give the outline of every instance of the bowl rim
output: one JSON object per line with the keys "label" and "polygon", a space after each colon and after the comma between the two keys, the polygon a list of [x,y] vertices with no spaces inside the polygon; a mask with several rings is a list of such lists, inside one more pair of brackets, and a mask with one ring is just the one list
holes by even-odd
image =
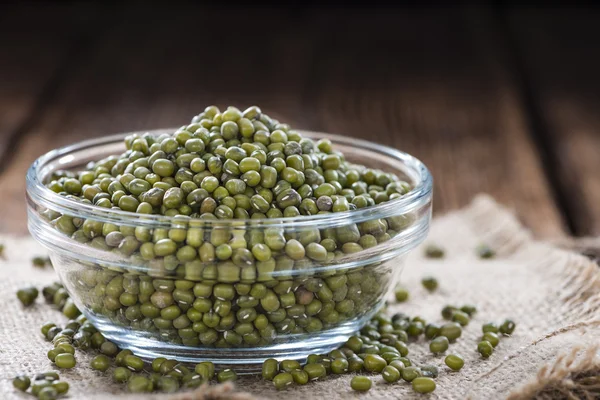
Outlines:
{"label": "bowl rim", "polygon": [[77,142],[50,151],[37,158],[31,165],[26,173],[27,198],[29,202],[66,215],[110,223],[124,223],[135,226],[155,227],[179,225],[193,221],[197,227],[250,226],[275,226],[279,228],[307,226],[321,227],[345,225],[380,218],[385,218],[409,213],[431,201],[434,180],[425,164],[412,155],[390,147],[365,140],[317,131],[296,130],[310,138],[329,138],[333,143],[373,152],[381,153],[402,163],[414,175],[408,175],[417,181],[412,190],[403,196],[369,207],[336,213],[320,214],[310,216],[252,219],[228,219],[206,220],[181,216],[168,216],[153,214],[139,214],[132,212],[101,207],[76,201],[62,196],[43,185],[41,172],[52,161],[68,156],[74,152],[122,141],[127,135],[136,134],[166,132],[177,128],[168,128],[120,133]]}

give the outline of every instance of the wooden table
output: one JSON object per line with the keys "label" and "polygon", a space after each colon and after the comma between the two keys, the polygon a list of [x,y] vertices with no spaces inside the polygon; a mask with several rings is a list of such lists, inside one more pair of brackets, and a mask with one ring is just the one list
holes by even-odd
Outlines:
{"label": "wooden table", "polygon": [[411,8],[353,7],[258,8],[250,9],[189,6],[155,6],[141,10],[138,4],[0,4],[0,221],[1,232],[26,233],[25,170],[36,157],[52,148],[91,137],[126,131],[182,125],[208,104],[260,105],[264,111],[299,128],[340,133],[390,145],[416,155],[430,167],[435,179],[435,211],[441,212],[463,206],[476,194],[485,191],[516,210],[525,224],[541,237],[600,234],[600,119],[598,109],[600,90],[598,40],[600,36],[600,14],[596,11],[561,8],[538,10],[516,7]]}

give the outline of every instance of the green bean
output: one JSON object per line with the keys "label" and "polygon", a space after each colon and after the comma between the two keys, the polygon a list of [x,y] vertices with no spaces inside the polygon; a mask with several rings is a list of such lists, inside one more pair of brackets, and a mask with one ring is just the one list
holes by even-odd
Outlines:
{"label": "green bean", "polygon": [[359,391],[364,392],[370,390],[372,386],[372,382],[370,378],[365,376],[356,376],[352,378],[351,383],[351,388],[356,391]]}
{"label": "green bean", "polygon": [[481,355],[484,358],[489,358],[492,354],[494,349],[492,345],[489,341],[484,341],[478,342],[477,350]]}
{"label": "green bean", "polygon": [[500,330],[498,326],[494,323],[493,322],[489,322],[482,325],[482,332],[485,333],[489,332],[496,333],[496,334],[500,332]]}
{"label": "green bean", "polygon": [[40,392],[45,388],[48,387],[52,386],[52,382],[44,379],[45,380],[37,380],[32,382],[31,387],[31,392],[34,396],[38,397]]}
{"label": "green bean", "polygon": [[137,372],[142,371],[144,367],[144,363],[142,359],[136,356],[132,355],[126,355],[124,358],[124,366],[125,366],[130,369]]}
{"label": "green bean", "polygon": [[48,332],[51,328],[56,328],[56,324],[51,322],[46,322],[41,328],[41,332],[43,336],[47,336]]}
{"label": "green bean", "polygon": [[114,369],[113,374],[113,379],[117,382],[121,383],[126,382],[128,381],[132,374],[132,372],[128,369],[124,367],[118,367]]}
{"label": "green bean", "polygon": [[56,390],[58,395],[65,394],[67,393],[70,387],[69,383],[68,382],[60,381],[53,381],[52,383],[52,387]]}
{"label": "green bean", "polygon": [[33,258],[32,261],[33,266],[41,268],[45,267],[47,263],[48,259],[41,257],[38,256]]}
{"label": "green bean", "polygon": [[443,336],[439,336],[434,339],[430,342],[429,348],[432,353],[442,353],[446,351],[448,349],[449,345],[449,340],[447,337]]}
{"label": "green bean", "polygon": [[499,328],[500,333],[504,334],[505,335],[511,335],[514,331],[516,325],[512,320],[508,319],[503,322]]}
{"label": "green bean", "polygon": [[455,354],[451,354],[445,357],[445,364],[451,369],[454,371],[459,371],[464,365],[464,359],[460,356]]}
{"label": "green bean", "polygon": [[373,354],[368,354],[364,360],[364,367],[366,371],[372,372],[376,372],[380,373],[385,367],[387,363],[381,356]]}
{"label": "green bean", "polygon": [[308,364],[303,367],[303,369],[308,375],[309,376],[309,380],[316,380],[326,376],[326,369],[323,364],[318,363],[314,363],[316,364]]}
{"label": "green bean", "polygon": [[237,380],[237,375],[234,370],[228,369],[224,369],[217,374],[217,379],[219,383],[220,383],[227,381],[233,381]]}
{"label": "green bean", "polygon": [[91,364],[90,364],[92,368],[99,371],[104,372],[110,367],[110,359],[104,355],[98,355],[92,359]]}
{"label": "green bean", "polygon": [[429,258],[437,258],[435,259],[443,258],[445,254],[444,250],[440,247],[436,245],[432,244],[431,244],[426,247],[425,248],[425,256]]}
{"label": "green bean", "polygon": [[428,377],[417,377],[412,380],[412,386],[414,391],[418,393],[431,393],[436,389],[436,385],[434,380]]}
{"label": "green bean", "polygon": [[29,387],[31,383],[30,378],[26,376],[21,375],[14,378],[12,382],[13,386],[19,390],[23,391],[23,392],[27,390]]}
{"label": "green bean", "polygon": [[426,277],[422,278],[422,284],[424,288],[431,292],[435,291],[438,287],[438,282],[436,278],[431,276]]}
{"label": "green bean", "polygon": [[126,349],[121,351],[115,356],[115,364],[118,366],[124,367],[126,365],[125,362],[125,357],[129,355],[133,355],[133,352],[130,350]]}
{"label": "green bean", "polygon": [[395,297],[397,302],[403,302],[407,301],[409,297],[409,293],[408,290],[400,286],[398,286],[395,290]]}
{"label": "green bean", "polygon": [[108,341],[106,341],[101,344],[100,348],[100,352],[106,355],[111,357],[115,357],[118,354],[119,350],[117,346],[113,343]]}
{"label": "green bean", "polygon": [[273,380],[274,376],[278,373],[279,368],[277,360],[273,359],[268,359],[263,363],[262,370],[262,375],[263,379],[268,380]]}
{"label": "green bean", "polygon": [[127,386],[130,392],[135,393],[147,393],[152,391],[153,385],[152,381],[144,376],[140,375],[136,375],[129,378]]}
{"label": "green bean", "polygon": [[349,364],[347,360],[344,358],[337,358],[332,361],[331,366],[332,373],[337,374],[342,374],[347,373],[349,368]]}
{"label": "green bean", "polygon": [[56,356],[54,361],[56,365],[56,366],[62,369],[68,369],[72,368],[76,365],[76,361],[74,356],[72,354],[68,353],[62,353],[57,355]]}
{"label": "green bean", "polygon": [[291,371],[291,374],[295,383],[300,385],[304,385],[308,383],[309,379],[308,373],[302,370],[299,369]]}
{"label": "green bean", "polygon": [[465,313],[470,317],[471,317],[475,314],[477,310],[475,306],[473,305],[463,305],[460,309],[461,311]]}
{"label": "green bean", "polygon": [[495,257],[495,251],[491,248],[488,246],[484,244],[480,245],[476,248],[476,251],[478,255],[481,259],[490,259],[494,257]]}
{"label": "green bean", "polygon": [[395,359],[397,360],[392,360],[389,364],[389,366],[391,366],[395,368],[400,372],[408,365],[403,364],[405,363],[399,359]]}
{"label": "green bean", "polygon": [[440,327],[436,324],[434,324],[430,323],[425,326],[425,337],[428,339],[433,339],[437,337],[439,333],[440,329]]}
{"label": "green bean", "polygon": [[294,380],[292,374],[288,372],[284,372],[277,374],[273,379],[273,383],[276,389],[279,390],[283,389],[292,384]]}
{"label": "green bean", "polygon": [[195,372],[201,376],[206,380],[212,380],[215,374],[215,367],[213,363],[211,362],[202,362],[198,364],[197,364],[195,368]]}
{"label": "green bean", "polygon": [[38,289],[32,286],[28,287],[22,288],[17,291],[17,297],[23,305],[24,306],[31,306],[35,301],[38,295]]}
{"label": "green bean", "polygon": [[439,336],[443,336],[447,337],[450,342],[452,342],[459,338],[462,334],[462,330],[460,325],[458,323],[454,322],[450,322],[445,324],[440,327]]}
{"label": "green bean", "polygon": [[499,339],[498,335],[492,332],[487,332],[485,333],[484,333],[481,340],[484,341],[488,341],[494,348],[498,345],[499,341]]}
{"label": "green bean", "polygon": [[396,368],[392,366],[388,365],[382,371],[382,376],[386,382],[390,383],[397,382],[401,377],[400,371]]}
{"label": "green bean", "polygon": [[462,326],[467,326],[470,321],[469,315],[461,311],[455,311],[452,316],[452,321],[458,323]]}
{"label": "green bean", "polygon": [[400,371],[403,380],[404,380],[408,382],[412,382],[415,378],[423,376],[421,370],[417,367],[411,366],[407,366]]}
{"label": "green bean", "polygon": [[175,392],[180,389],[179,388],[179,382],[177,379],[170,376],[163,376],[158,379],[157,385],[159,390],[164,393],[171,393]]}

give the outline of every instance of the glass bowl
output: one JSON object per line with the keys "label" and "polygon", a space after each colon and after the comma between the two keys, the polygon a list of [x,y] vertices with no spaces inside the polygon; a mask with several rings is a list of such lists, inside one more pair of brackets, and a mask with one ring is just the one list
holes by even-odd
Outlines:
{"label": "glass bowl", "polygon": [[[211,361],[240,368],[251,368],[269,358],[300,360],[313,353],[326,353],[342,344],[378,311],[401,272],[403,257],[426,238],[431,216],[432,179],[426,167],[417,159],[405,153],[366,141],[315,132],[301,132],[312,139],[329,138],[348,161],[394,173],[411,184],[412,190],[399,198],[358,210],[293,218],[233,220],[204,220],[187,217],[140,214],[95,206],[61,196],[44,186],[58,170],[76,171],[84,169],[87,163],[125,151],[124,134],[86,141],[49,152],[35,161],[27,172],[28,227],[33,237],[48,249],[53,265],[76,305],[106,338],[146,359],[165,357],[187,362]],[[168,237],[186,251],[171,254],[155,242]],[[222,261],[215,255],[215,247],[229,243],[232,253]],[[286,252],[285,244],[292,239],[299,241],[306,250]],[[309,249],[312,242],[322,243],[327,249],[327,254],[314,253]],[[251,251],[257,243],[264,243],[259,253]],[[173,130],[157,130],[149,133],[157,135]]]}

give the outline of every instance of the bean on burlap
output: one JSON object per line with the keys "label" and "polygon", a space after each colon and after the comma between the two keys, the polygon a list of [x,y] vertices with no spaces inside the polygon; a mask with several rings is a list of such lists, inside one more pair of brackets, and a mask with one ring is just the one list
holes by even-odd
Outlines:
{"label": "bean on burlap", "polygon": [[[535,241],[511,213],[486,196],[479,196],[470,206],[434,220],[430,236],[424,245],[435,243],[444,247],[446,256],[441,260],[426,259],[419,248],[407,258],[401,280],[411,291],[408,302],[398,304],[390,297],[389,313],[402,312],[419,315],[431,322],[441,322],[440,310],[447,304],[476,304],[478,310],[458,341],[446,353],[460,353],[466,360],[461,372],[452,372],[444,364],[444,355],[432,355],[424,339],[409,345],[409,357],[419,363],[437,365],[440,370],[436,390],[427,399],[493,399],[564,398],[566,394],[578,395],[587,381],[598,379],[599,361],[591,356],[600,342],[600,273],[595,263],[580,255],[549,244]],[[0,318],[0,342],[4,344],[0,356],[0,393],[14,394],[9,380],[17,373],[30,374],[53,368],[45,355],[50,346],[39,333],[39,327],[46,319],[64,324],[67,319],[38,300],[33,307],[24,310],[15,296],[16,288],[26,284],[43,285],[56,279],[51,269],[32,269],[31,258],[45,252],[29,238],[3,237],[0,241],[6,243],[6,260],[0,260],[0,303],[4,306]],[[229,386],[204,388],[188,394],[171,395],[176,400],[272,398],[321,398],[334,399],[363,398],[350,389],[351,375],[336,376],[278,392],[272,384],[251,376],[243,376],[236,382],[237,392]],[[77,353],[79,366],[60,375],[71,384],[71,398],[101,399],[114,398],[164,398],[168,395],[134,396],[126,394],[122,385],[114,384],[111,378],[89,368],[90,355]],[[489,321],[501,322],[505,318],[512,318],[518,325],[512,337],[503,337],[490,358],[483,360],[476,351],[482,324]],[[386,384],[381,377],[373,376],[374,385],[367,395],[369,399],[406,398],[423,399],[407,383]],[[497,251],[496,258],[481,261],[474,250],[481,244],[487,244]],[[436,276],[440,287],[433,293],[427,292],[420,284],[421,277]]]}

